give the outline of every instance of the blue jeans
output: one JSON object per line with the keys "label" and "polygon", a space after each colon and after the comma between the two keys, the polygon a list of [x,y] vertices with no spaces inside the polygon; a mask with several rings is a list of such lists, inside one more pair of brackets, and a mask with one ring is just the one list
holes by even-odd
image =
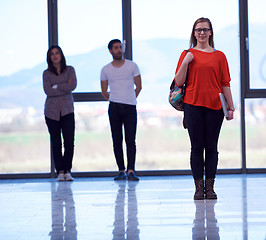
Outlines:
{"label": "blue jeans", "polygon": [[[72,162],[74,153],[74,138],[75,126],[74,113],[71,113],[64,116],[61,116],[59,121],[58,121],[45,117],[46,122],[50,136],[52,146],[52,150],[55,166],[57,173],[61,171],[67,172],[71,170],[72,166]],[[62,147],[61,132],[64,140],[64,154],[62,154]]]}
{"label": "blue jeans", "polygon": [[132,169],[130,170],[135,170],[136,146],[135,140],[136,136],[137,122],[137,113],[135,105],[131,105],[118,103],[110,102],[108,111],[111,130],[113,143],[113,148],[116,161],[119,171],[125,170],[122,141],[123,143],[123,127],[124,125],[125,138],[127,157],[127,170]]}
{"label": "blue jeans", "polygon": [[[224,117],[223,110],[214,110],[204,107],[185,104],[184,107],[184,115],[185,121],[187,126],[191,144],[191,152],[190,161],[193,177],[195,180],[202,179],[205,171],[205,175],[206,179],[215,178],[218,162],[218,150],[217,148],[219,135],[222,124]],[[205,158],[204,155],[204,150],[205,152]]]}

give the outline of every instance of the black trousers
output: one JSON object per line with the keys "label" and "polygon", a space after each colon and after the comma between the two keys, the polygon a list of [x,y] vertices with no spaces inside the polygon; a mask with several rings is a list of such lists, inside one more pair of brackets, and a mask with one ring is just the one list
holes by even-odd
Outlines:
{"label": "black trousers", "polygon": [[119,171],[125,170],[122,141],[123,143],[123,127],[124,125],[125,138],[127,157],[127,170],[132,169],[130,170],[135,170],[136,146],[135,140],[136,136],[137,120],[137,113],[135,105],[131,105],[118,103],[110,102],[108,111],[111,130],[113,143],[113,147],[114,153],[118,167]]}
{"label": "black trousers", "polygon": [[[205,178],[215,178],[218,162],[218,150],[217,148],[220,131],[224,117],[223,110],[214,110],[204,107],[194,106],[185,103],[184,110],[184,115],[185,121],[187,126],[191,144],[191,151],[190,162],[193,176],[194,180],[203,178],[205,170]],[[205,150],[205,156],[203,155]]]}
{"label": "black trousers", "polygon": [[[74,113],[71,113],[61,117],[59,121],[53,120],[49,118],[45,117],[46,122],[50,135],[52,147],[52,151],[54,159],[55,167],[58,174],[60,171],[64,171],[65,173],[69,171],[70,172],[72,167],[72,163],[74,152],[74,140],[75,124]],[[62,144],[61,133],[63,137],[64,151],[64,155],[62,152]]]}

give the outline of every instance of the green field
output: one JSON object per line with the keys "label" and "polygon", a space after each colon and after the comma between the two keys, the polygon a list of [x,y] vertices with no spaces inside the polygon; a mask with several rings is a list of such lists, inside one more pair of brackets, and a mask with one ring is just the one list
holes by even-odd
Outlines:
{"label": "green field", "polygon": [[[170,129],[146,128],[139,128],[137,135],[137,151],[136,170],[164,170],[189,169],[190,145],[187,131],[182,128]],[[15,133],[1,134],[0,139],[0,173],[27,173],[50,172],[50,145],[48,132],[44,131],[36,133]],[[75,154],[73,164],[73,171],[112,171],[117,170],[112,150],[111,136],[109,130],[97,132],[90,131],[88,132],[77,132],[75,139]],[[219,144],[219,168],[241,168],[241,163],[240,128],[233,126],[227,125],[222,128]],[[251,168],[266,168],[266,135],[265,137],[266,127],[264,126],[254,126],[247,128],[247,166]]]}

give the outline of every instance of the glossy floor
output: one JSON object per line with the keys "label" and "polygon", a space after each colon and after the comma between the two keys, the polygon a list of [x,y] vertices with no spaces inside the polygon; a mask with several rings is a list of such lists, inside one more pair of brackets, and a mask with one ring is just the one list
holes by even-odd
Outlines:
{"label": "glossy floor", "polygon": [[7,240],[32,239],[36,240],[45,239],[116,240],[143,240],[208,239],[212,240],[219,239],[266,239],[266,174],[256,175],[218,175],[214,186],[218,195],[218,200],[211,200],[193,201],[194,188],[191,176],[141,177],[140,182],[129,182],[125,181],[115,182],[110,178],[78,178],[73,183],[65,182],[57,183],[54,179],[22,180],[0,180],[0,238]]}

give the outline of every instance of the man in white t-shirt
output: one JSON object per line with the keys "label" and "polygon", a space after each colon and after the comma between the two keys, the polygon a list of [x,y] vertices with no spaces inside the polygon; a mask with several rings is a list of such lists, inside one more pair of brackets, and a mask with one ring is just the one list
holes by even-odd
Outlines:
{"label": "man in white t-shirt", "polygon": [[[136,136],[137,122],[136,99],[140,92],[142,87],[141,82],[141,75],[138,66],[132,61],[122,58],[123,53],[121,41],[117,39],[114,39],[109,42],[108,47],[109,51],[113,57],[113,61],[102,68],[101,73],[101,86],[102,94],[109,102],[109,107],[108,112],[112,136],[114,153],[119,170],[119,174],[113,180],[125,180],[126,178],[131,181],[138,181],[139,179],[135,173],[136,145],[135,140]],[[126,148],[127,154],[127,176],[125,170],[123,150],[122,144],[123,140],[123,125],[124,127]],[[110,91],[107,93],[108,87]]]}

